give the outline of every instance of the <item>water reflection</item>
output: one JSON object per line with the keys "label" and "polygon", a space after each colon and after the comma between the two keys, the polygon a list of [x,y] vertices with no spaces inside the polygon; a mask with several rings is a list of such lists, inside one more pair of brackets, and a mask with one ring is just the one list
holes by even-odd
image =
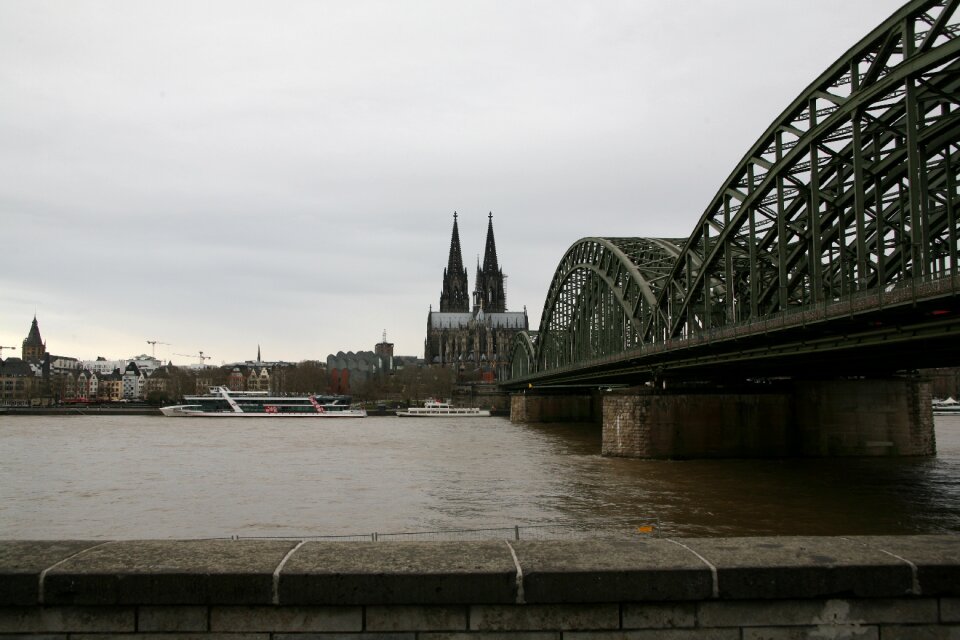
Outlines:
{"label": "water reflection", "polygon": [[[665,531],[675,535],[846,534],[944,532],[960,530],[960,417],[937,417],[939,454],[936,458],[877,459],[873,458],[826,459],[653,461],[571,456],[578,469],[577,478],[570,483],[566,505],[573,519],[603,521],[627,529],[646,512],[658,515]],[[558,427],[559,447],[572,452],[588,450],[599,446],[592,438],[569,428]],[[540,433],[550,432],[551,427],[539,425]]]}

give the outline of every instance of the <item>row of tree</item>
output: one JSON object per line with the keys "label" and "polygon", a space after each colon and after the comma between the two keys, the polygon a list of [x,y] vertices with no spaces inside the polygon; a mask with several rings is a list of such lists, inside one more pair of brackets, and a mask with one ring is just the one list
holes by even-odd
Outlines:
{"label": "row of tree", "polygon": [[[457,378],[455,369],[409,366],[396,371],[376,373],[364,379],[351,379],[349,392],[355,402],[414,404],[420,404],[428,398],[450,398]],[[163,390],[148,391],[146,401],[155,404],[174,402],[186,396],[205,392],[208,386],[229,386],[232,368],[226,367],[198,370],[167,366],[164,372],[168,382]],[[326,366],[319,361],[303,361],[296,364],[287,364],[270,367],[270,392],[282,395],[321,394],[330,393],[330,380]]]}

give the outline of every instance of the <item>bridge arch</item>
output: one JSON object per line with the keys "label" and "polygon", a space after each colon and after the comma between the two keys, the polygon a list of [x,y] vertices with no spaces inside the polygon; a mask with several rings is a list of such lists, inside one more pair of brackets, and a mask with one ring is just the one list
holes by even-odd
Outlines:
{"label": "bridge arch", "polygon": [[566,252],[555,272],[546,298],[536,343],[534,370],[564,366],[585,358],[617,353],[641,344],[643,327],[646,319],[655,309],[661,287],[679,253],[683,240],[650,238],[591,238],[578,240]]}
{"label": "bridge arch", "polygon": [[537,336],[537,332],[522,331],[515,334],[511,342],[510,349],[510,354],[511,378],[518,378],[534,372],[536,359],[535,346]]}
{"label": "bridge arch", "polygon": [[908,280],[933,276],[958,267],[957,181],[960,164],[960,31],[956,1],[911,1],[864,38],[801,93],[750,148],[714,196],[673,267],[644,330],[645,339],[681,337],[726,324],[757,319],[796,308],[830,302],[876,287],[893,287]]}

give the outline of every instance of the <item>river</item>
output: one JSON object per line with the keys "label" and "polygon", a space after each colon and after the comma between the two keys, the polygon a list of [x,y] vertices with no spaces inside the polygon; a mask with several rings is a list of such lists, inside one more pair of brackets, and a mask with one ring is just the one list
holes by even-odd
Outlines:
{"label": "river", "polygon": [[[600,428],[592,425],[521,425],[503,418],[421,419],[371,417],[361,420],[197,420],[138,416],[0,416],[0,539],[104,539],[359,535],[522,526],[528,538],[540,531],[566,532],[557,535],[635,534],[639,527],[653,526],[665,536],[820,535],[960,532],[960,416],[936,416],[938,455],[932,458],[681,461],[648,461],[600,457]],[[441,534],[452,539],[471,534]]]}

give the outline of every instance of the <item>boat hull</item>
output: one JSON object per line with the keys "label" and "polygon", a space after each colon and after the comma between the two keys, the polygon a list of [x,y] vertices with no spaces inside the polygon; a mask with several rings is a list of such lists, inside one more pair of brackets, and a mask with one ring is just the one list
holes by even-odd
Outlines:
{"label": "boat hull", "polygon": [[276,413],[258,412],[239,412],[217,411],[219,412],[184,409],[177,407],[164,407],[159,410],[163,415],[169,417],[227,418],[268,418],[272,419],[279,418],[302,419],[337,418],[363,418],[367,416],[366,411],[353,409],[338,411],[312,412],[280,412]]}
{"label": "boat hull", "polygon": [[478,410],[473,411],[452,411],[448,412],[432,411],[416,411],[412,410],[404,411],[397,411],[396,414],[399,417],[412,417],[425,418],[429,417],[450,418],[491,417],[491,412],[487,410]]}

